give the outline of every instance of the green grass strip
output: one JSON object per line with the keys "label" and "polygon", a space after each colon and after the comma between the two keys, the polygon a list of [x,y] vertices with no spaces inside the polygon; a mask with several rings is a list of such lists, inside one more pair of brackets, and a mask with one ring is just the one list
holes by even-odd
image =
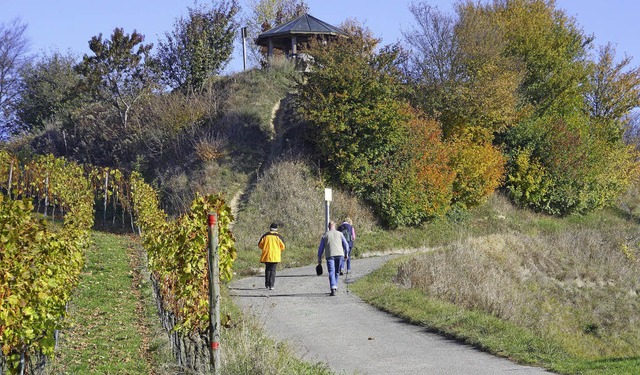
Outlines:
{"label": "green grass strip", "polygon": [[60,346],[50,372],[57,374],[146,374],[151,373],[146,354],[146,337],[137,312],[138,298],[132,285],[133,275],[128,254],[128,237],[93,232],[94,245],[87,253],[85,266],[76,292],[69,307],[70,327],[61,332]]}

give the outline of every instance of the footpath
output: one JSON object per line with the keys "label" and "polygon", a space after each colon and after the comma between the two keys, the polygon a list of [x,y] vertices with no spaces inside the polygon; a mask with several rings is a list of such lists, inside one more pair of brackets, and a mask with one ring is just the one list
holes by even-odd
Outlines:
{"label": "footpath", "polygon": [[263,323],[266,331],[276,339],[288,342],[300,358],[311,363],[320,362],[325,363],[338,374],[398,374],[449,374],[454,375],[475,374],[550,374],[543,369],[519,365],[427,331],[423,328],[405,323],[393,316],[370,306],[348,291],[349,284],[381,266],[389,256],[358,259],[352,261],[353,272],[341,277],[337,296],[329,296],[329,284],[324,263],[325,274],[316,277],[314,265],[278,271],[274,290],[264,289],[264,275],[248,277],[234,281],[230,286],[230,292],[234,299],[245,311],[254,315]]}

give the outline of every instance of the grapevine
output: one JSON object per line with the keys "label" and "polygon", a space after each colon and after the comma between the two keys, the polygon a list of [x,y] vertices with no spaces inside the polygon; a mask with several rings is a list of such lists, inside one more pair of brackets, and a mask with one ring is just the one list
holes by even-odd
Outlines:
{"label": "grapevine", "polygon": [[158,206],[158,198],[154,190],[142,180],[141,176],[134,173],[131,177],[131,185],[134,208],[141,228],[143,244],[148,254],[150,268],[155,278],[159,281],[163,302],[166,308],[173,312],[177,318],[176,330],[191,331],[195,330],[204,331],[209,325],[207,249],[208,237],[206,225],[206,217],[209,212],[216,212],[218,216],[218,250],[220,261],[220,274],[222,281],[230,281],[232,274],[232,264],[236,257],[234,238],[229,229],[229,225],[233,219],[230,208],[221,197],[212,195],[205,197],[198,194],[191,205],[190,212],[168,222],[167,216]]}
{"label": "grapevine", "polygon": [[[0,276],[0,343],[10,374],[19,372],[20,356],[28,357],[35,352],[52,355],[55,343],[53,332],[58,329],[65,314],[65,308],[76,285],[84,262],[83,254],[89,243],[89,230],[93,224],[93,200],[86,177],[78,165],[49,157],[44,157],[22,167],[23,172],[20,182],[16,182],[14,194],[20,196],[14,200],[0,194],[0,268],[4,271]],[[62,228],[57,230],[45,218],[33,216],[34,206],[29,193],[34,194],[36,200],[44,199],[56,203],[67,211]]]}
{"label": "grapevine", "polygon": [[[89,245],[89,229],[94,225],[94,205],[99,204],[105,216],[108,203],[113,205],[113,213],[119,205],[123,214],[128,211],[133,226],[135,217],[148,256],[150,269],[159,286],[163,303],[177,318],[176,331],[205,331],[209,327],[207,247],[208,238],[206,220],[208,213],[215,212],[218,216],[218,246],[221,281],[229,281],[232,276],[232,266],[236,256],[234,237],[228,227],[233,219],[230,208],[220,196],[196,196],[189,212],[172,221],[160,207],[157,193],[135,172],[127,179],[120,170],[79,165],[51,155],[40,156],[23,163],[5,151],[0,151],[0,189],[7,194],[0,194],[0,268],[4,271],[0,276],[0,345],[10,373],[19,373],[21,356],[28,358],[34,353],[53,354],[54,344],[53,332],[60,327],[65,314],[65,308],[78,281],[84,262],[84,251]],[[62,228],[47,219],[49,215],[55,219],[56,209],[59,217],[64,218]]]}

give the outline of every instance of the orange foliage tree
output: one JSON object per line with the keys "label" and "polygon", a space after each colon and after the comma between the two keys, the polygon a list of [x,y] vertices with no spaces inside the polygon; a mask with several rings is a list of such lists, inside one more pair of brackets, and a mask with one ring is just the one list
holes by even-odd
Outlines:
{"label": "orange foliage tree", "polygon": [[353,33],[351,39],[337,41],[326,46],[317,46],[312,51],[317,65],[306,77],[299,89],[298,102],[300,110],[310,124],[310,135],[322,159],[326,161],[330,174],[340,183],[371,203],[380,218],[390,226],[415,225],[448,211],[452,196],[452,184],[455,174],[449,165],[450,153],[443,143],[440,125],[401,99],[403,88],[396,65],[402,51],[393,46],[378,53],[372,52],[371,39],[366,32]]}

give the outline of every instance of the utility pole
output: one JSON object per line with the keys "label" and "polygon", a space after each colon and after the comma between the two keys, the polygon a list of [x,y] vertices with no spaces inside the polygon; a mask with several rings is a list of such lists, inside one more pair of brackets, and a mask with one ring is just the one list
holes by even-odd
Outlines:
{"label": "utility pole", "polygon": [[247,31],[247,27],[242,27],[241,30],[242,41],[243,49],[243,71],[246,70],[246,43]]}

